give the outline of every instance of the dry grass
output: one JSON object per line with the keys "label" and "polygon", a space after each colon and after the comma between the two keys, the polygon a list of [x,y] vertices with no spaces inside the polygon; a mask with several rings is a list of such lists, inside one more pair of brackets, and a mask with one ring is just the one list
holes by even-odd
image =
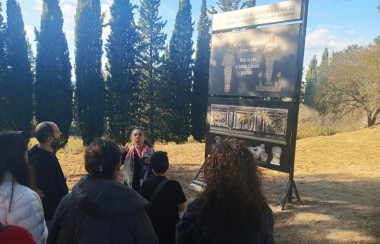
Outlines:
{"label": "dry grass", "polygon": [[[299,140],[297,142],[295,169],[295,180],[302,202],[287,203],[285,210],[279,210],[279,203],[289,175],[280,172],[263,169],[264,177],[264,191],[275,214],[275,239],[277,243],[380,243],[380,165],[379,161],[380,141],[380,126],[364,129],[359,131],[342,133],[331,136],[317,137]],[[167,151],[170,159],[171,166],[168,177],[180,180],[188,199],[193,199],[197,194],[187,189],[188,184],[203,162],[205,147],[204,143],[190,143],[178,145],[170,144],[164,145],[156,145],[154,149]],[[79,139],[71,138],[67,147],[57,154],[67,179],[70,189],[85,172],[83,166],[83,157],[84,147]]]}

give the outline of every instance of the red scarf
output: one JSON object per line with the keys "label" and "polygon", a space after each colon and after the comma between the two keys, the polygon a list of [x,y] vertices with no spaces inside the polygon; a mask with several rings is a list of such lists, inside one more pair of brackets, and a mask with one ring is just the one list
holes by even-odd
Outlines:
{"label": "red scarf", "polygon": [[130,160],[130,168],[133,173],[134,165],[134,153],[132,152],[136,151],[140,158],[141,160],[146,153],[150,156],[154,151],[154,150],[145,144],[144,143],[142,151],[140,152],[136,146],[136,145],[131,146],[129,149],[125,161]]}

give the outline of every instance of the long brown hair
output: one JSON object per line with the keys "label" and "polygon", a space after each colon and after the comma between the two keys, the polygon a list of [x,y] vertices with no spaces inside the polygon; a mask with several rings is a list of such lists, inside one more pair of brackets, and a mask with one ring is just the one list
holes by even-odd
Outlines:
{"label": "long brown hair", "polygon": [[218,144],[215,150],[208,160],[204,169],[206,188],[200,197],[202,201],[202,205],[198,216],[201,222],[206,223],[210,221],[219,223],[224,226],[229,226],[236,231],[241,230],[244,224],[248,221],[252,221],[253,224],[259,228],[263,222],[262,210],[266,200],[261,190],[261,175],[258,169],[252,153],[248,150],[247,146],[242,140],[230,138],[226,138],[222,143]]}
{"label": "long brown hair", "polygon": [[6,171],[10,172],[15,180],[20,184],[24,185],[28,187],[34,187],[34,183],[32,173],[26,160],[25,155],[27,151],[27,141],[22,133],[14,131],[5,131],[0,133],[0,183],[3,181],[4,175]]}

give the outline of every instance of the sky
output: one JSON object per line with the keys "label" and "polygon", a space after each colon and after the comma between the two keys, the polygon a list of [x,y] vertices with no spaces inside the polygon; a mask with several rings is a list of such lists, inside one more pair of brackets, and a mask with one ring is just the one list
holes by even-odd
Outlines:
{"label": "sky", "polygon": [[[376,37],[380,35],[380,30],[378,26],[380,22],[380,14],[377,10],[380,0],[309,0],[306,39],[303,65],[307,67],[314,54],[320,63],[323,48],[327,47],[329,51],[339,51],[352,44],[367,45],[372,42]],[[34,30],[35,26],[39,31],[42,6],[42,0],[18,0],[21,8],[27,37],[32,45],[35,55],[35,45]],[[77,0],[59,0],[60,6],[62,10],[64,18],[64,24],[63,29],[66,35],[69,46],[70,58],[73,63],[74,59],[74,31],[75,23],[74,18]],[[172,0],[161,0],[161,5],[158,12],[163,19],[168,21],[164,31],[168,35],[167,42],[169,41],[174,25],[175,16],[178,9],[178,1]],[[200,12],[201,0],[191,0],[193,20],[195,23],[194,29],[196,30]],[[106,22],[109,18],[109,8],[114,0],[101,0],[102,11],[106,14]],[[256,6],[280,2],[275,0],[256,0]],[[217,0],[207,0],[208,7],[214,6],[218,9],[216,4]],[[2,15],[6,18],[5,7],[6,9],[6,0],[0,0],[2,4],[3,10]],[[109,27],[103,30],[103,38],[105,41],[109,31]],[[140,0],[131,0],[132,4],[140,5]],[[193,35],[194,44],[196,39],[196,31]],[[135,14],[137,16],[137,10]]]}

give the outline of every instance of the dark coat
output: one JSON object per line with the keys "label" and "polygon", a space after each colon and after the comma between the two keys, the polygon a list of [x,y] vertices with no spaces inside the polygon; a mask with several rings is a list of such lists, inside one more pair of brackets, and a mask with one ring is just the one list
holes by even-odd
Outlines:
{"label": "dark coat", "polygon": [[92,176],[84,176],[74,187],[72,192],[64,197],[58,207],[53,219],[51,230],[48,237],[48,243],[66,244],[83,243],[131,243],[151,244],[158,243],[158,241],[150,221],[144,209],[148,202],[137,193],[128,187],[114,180],[104,179],[99,179]]}
{"label": "dark coat", "polygon": [[45,220],[49,221],[52,220],[55,211],[59,203],[63,197],[68,193],[68,189],[64,175],[60,166],[57,158],[54,154],[50,152],[40,148],[36,144],[28,153],[29,162],[34,172],[37,188],[41,190],[43,194],[42,201],[44,212]]}
{"label": "dark coat", "polygon": [[[231,243],[238,244],[274,244],[273,233],[274,220],[272,210],[265,204],[263,216],[264,218],[264,223],[261,229],[257,229],[252,221],[246,221],[242,230],[234,233],[231,227],[228,223],[218,223],[215,221],[211,221],[206,224],[198,222],[198,212],[202,204],[200,199],[196,199],[191,203],[188,206],[182,218],[176,227],[176,244],[227,244]],[[216,213],[211,213],[211,216],[216,216],[219,214],[214,211]],[[217,217],[214,218],[216,221]]]}

